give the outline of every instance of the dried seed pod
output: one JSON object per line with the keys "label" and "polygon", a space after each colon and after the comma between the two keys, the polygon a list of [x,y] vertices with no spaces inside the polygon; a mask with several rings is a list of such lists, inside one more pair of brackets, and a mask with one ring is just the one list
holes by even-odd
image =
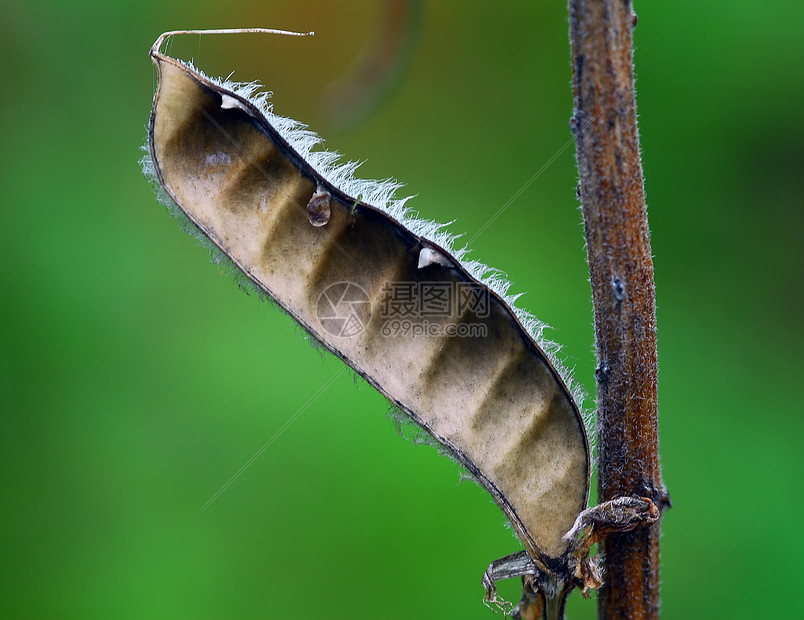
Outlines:
{"label": "dried seed pod", "polygon": [[540,325],[505,300],[506,285],[483,275],[492,271],[474,262],[461,263],[462,252],[450,253],[450,240],[438,226],[411,219],[403,201],[390,200],[394,185],[354,180],[354,165],[333,166],[331,156],[311,149],[318,141],[294,122],[274,115],[264,98],[254,97],[252,87],[210,79],[196,69],[159,52],[164,34],[150,51],[160,78],[149,125],[149,148],[155,176],[169,197],[200,231],[249,278],[326,347],[343,360],[427,432],[487,490],[508,517],[532,561],[543,570],[558,572],[569,545],[563,537],[588,503],[590,456],[583,418],[554,359],[539,345]]}

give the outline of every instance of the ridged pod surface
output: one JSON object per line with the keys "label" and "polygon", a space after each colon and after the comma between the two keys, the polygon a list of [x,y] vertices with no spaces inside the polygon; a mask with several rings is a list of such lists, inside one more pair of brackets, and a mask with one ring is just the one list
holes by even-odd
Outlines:
{"label": "ridged pod surface", "polygon": [[[156,177],[171,199],[195,226],[259,288],[316,338],[423,428],[475,477],[505,513],[532,559],[548,569],[568,548],[563,537],[588,501],[590,455],[583,419],[562,377],[504,300],[478,280],[446,249],[415,234],[386,212],[345,193],[325,179],[288,142],[256,103],[153,47],[151,55],[158,68],[159,80],[149,127],[149,147]],[[409,303],[420,304],[423,291],[440,289],[456,295],[449,311],[427,317],[428,333],[415,336],[389,330],[389,308],[403,309],[394,296],[407,290]],[[342,321],[348,314],[354,324]]]}

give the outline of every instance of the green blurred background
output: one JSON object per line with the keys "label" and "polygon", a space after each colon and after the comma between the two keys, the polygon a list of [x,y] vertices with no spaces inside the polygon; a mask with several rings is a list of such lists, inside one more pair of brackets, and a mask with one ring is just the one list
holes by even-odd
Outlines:
{"label": "green blurred background", "polygon": [[[341,364],[313,350],[286,316],[240,292],[161,208],[137,166],[156,79],[147,49],[167,29],[255,25],[317,31],[313,39],[270,37],[186,37],[173,50],[211,73],[260,80],[276,92],[276,111],[306,121],[347,157],[366,159],[362,175],[403,179],[418,211],[472,237],[554,154],[559,156],[472,244],[474,256],[508,272],[526,307],[550,324],[579,380],[594,389],[591,308],[570,131],[571,97],[566,7],[563,3],[424,1],[418,6],[414,42],[390,93],[352,127],[334,124],[321,96],[368,44],[382,19],[381,3],[282,0],[63,2],[6,0],[0,9],[0,50],[5,61],[2,94],[2,328],[2,496],[0,514],[0,616],[7,618],[492,618],[481,602],[480,576],[489,561],[518,548],[499,511],[476,485],[458,483],[457,468],[431,450],[398,439],[379,395],[344,372],[316,397]],[[662,576],[664,618],[800,617],[802,478],[801,418],[802,190],[802,3],[784,0],[767,9],[755,2],[686,2],[639,2],[635,35],[639,114],[658,292],[662,460],[674,506],[663,522]],[[192,517],[297,411],[305,411],[198,518]],[[595,604],[573,595],[569,618],[594,618]],[[516,582],[503,591],[516,597]]]}

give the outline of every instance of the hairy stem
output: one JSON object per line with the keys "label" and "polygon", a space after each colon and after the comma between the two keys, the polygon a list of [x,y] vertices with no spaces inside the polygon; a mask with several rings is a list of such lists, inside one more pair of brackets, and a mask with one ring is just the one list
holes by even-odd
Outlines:
{"label": "hairy stem", "polygon": [[[637,21],[630,0],[569,0],[574,102],[572,127],[576,142],[580,187],[593,296],[597,361],[597,392],[599,471],[599,503],[621,496],[649,497],[660,507],[669,504],[661,480],[658,446],[656,322],[653,270],[636,117],[632,51],[632,30]],[[605,619],[621,618],[650,619],[659,617],[659,522],[650,527],[608,537],[602,545],[605,556],[605,583],[599,596],[599,617]]]}

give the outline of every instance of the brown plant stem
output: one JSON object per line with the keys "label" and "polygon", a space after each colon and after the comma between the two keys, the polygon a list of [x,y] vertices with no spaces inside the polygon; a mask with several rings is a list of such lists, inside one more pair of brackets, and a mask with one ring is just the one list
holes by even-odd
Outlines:
{"label": "brown plant stem", "polygon": [[[593,297],[597,359],[598,501],[603,502],[622,496],[649,497],[659,508],[670,504],[662,484],[658,450],[656,319],[653,271],[636,116],[632,50],[632,30],[636,23],[630,0],[569,0],[570,32],[573,73],[574,111],[571,124],[575,137],[580,180],[579,193],[582,204]],[[652,619],[659,618],[659,521],[653,526],[610,536],[604,540],[605,582],[598,600],[599,617],[606,620],[617,618]]]}

